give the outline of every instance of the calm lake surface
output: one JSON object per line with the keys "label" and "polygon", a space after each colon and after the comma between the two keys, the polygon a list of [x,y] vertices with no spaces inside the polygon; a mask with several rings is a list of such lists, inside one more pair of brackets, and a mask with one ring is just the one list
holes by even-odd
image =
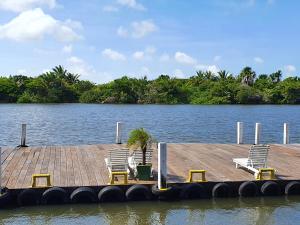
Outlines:
{"label": "calm lake surface", "polygon": [[170,142],[191,142],[214,143],[236,143],[236,121],[244,122],[244,138],[246,143],[254,143],[254,129],[256,121],[262,123],[262,142],[267,143],[282,143],[283,123],[287,121],[290,125],[290,139],[291,143],[300,143],[300,106],[285,106],[263,105],[258,106],[230,105],[203,106],[193,105],[108,105],[86,104],[30,104],[26,105],[18,104],[0,104],[0,146],[17,146],[20,142],[20,137],[21,123],[28,123],[27,136],[27,143],[32,146],[41,145],[58,145],[65,144],[70,145],[104,143],[113,143],[115,139],[116,122],[120,121],[124,123],[123,140],[126,141],[129,131],[135,128],[144,127],[159,141]]}
{"label": "calm lake surface", "polygon": [[1,224],[18,225],[29,225],[33,224],[58,225],[70,224],[74,225],[85,224],[90,225],[99,224],[112,225],[135,224],[144,225],[148,224],[159,225],[165,224],[174,225],[190,224],[191,225],[201,224],[212,225],[232,225],[236,224],[249,225],[255,224],[258,225],[264,224],[271,225],[292,225],[299,224],[300,218],[300,197],[287,198],[281,197],[275,198],[253,198],[241,200],[237,199],[201,200],[177,202],[145,202],[123,203],[96,205],[97,204],[83,205],[74,205],[56,206],[34,207],[19,208],[10,210],[0,211],[0,218]]}

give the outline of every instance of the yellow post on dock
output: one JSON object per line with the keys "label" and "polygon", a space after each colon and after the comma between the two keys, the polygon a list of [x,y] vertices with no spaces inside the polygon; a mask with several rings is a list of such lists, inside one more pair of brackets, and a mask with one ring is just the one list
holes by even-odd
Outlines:
{"label": "yellow post on dock", "polygon": [[[205,177],[206,173],[206,170],[189,170],[189,177],[187,181],[188,182],[190,183],[195,182],[206,182],[206,175]],[[200,180],[193,180],[193,175],[196,174],[200,174],[202,175],[202,179]]]}
{"label": "yellow post on dock", "polygon": [[[51,184],[51,179],[50,174],[33,174],[32,177],[32,183],[31,187],[35,188],[44,187],[49,187],[53,186]],[[36,178],[46,178],[47,184],[46,186],[37,186],[36,180],[38,179]]]}

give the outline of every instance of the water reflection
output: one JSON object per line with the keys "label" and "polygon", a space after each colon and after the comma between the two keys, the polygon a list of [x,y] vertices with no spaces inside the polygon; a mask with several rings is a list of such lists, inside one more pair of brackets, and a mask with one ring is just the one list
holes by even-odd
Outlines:
{"label": "water reflection", "polygon": [[44,224],[48,225],[69,224],[103,224],[107,225],[140,224],[149,224],[153,225],[168,224],[176,225],[183,224],[285,224],[297,224],[300,220],[300,197],[294,197],[286,198],[282,197],[274,198],[270,197],[268,198],[230,199],[207,200],[175,202],[141,202],[97,205],[98,204],[82,205],[48,206],[40,207],[27,207],[0,211],[0,218],[1,224]]}

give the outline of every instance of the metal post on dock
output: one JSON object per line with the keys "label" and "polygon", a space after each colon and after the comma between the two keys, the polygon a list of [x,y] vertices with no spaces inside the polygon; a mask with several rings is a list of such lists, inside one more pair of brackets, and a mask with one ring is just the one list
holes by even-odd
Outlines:
{"label": "metal post on dock", "polygon": [[243,122],[237,122],[237,144],[243,144]]}
{"label": "metal post on dock", "polygon": [[21,145],[19,146],[23,147],[27,147],[26,142],[26,124],[22,124],[21,139]]}
{"label": "metal post on dock", "polygon": [[255,126],[255,145],[258,145],[260,142],[261,128],[261,124],[260,123],[256,123]]}
{"label": "metal post on dock", "polygon": [[121,144],[122,142],[122,124],[121,122],[117,122],[116,133],[116,144]]}
{"label": "metal post on dock", "polygon": [[158,189],[163,189],[167,188],[167,144],[165,143],[158,143]]}
{"label": "metal post on dock", "polygon": [[283,144],[289,144],[289,136],[288,123],[284,123],[283,136]]}

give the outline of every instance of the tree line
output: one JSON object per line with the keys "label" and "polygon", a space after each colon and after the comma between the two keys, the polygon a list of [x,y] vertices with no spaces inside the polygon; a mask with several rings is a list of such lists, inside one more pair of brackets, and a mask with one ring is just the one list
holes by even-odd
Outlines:
{"label": "tree line", "polygon": [[165,75],[160,75],[157,79],[149,80],[145,77],[137,78],[132,78],[125,76],[105,84],[96,84],[92,82],[79,79],[80,75],[71,73],[66,70],[61,66],[57,66],[50,71],[42,74],[36,77],[31,77],[20,75],[5,77],[0,77],[0,103],[75,103],[79,102],[84,103],[119,104],[225,104],[300,104],[300,78],[296,76],[282,79],[282,73],[280,70],[270,74],[262,74],[257,76],[256,72],[249,67],[244,67],[238,75],[234,75],[224,70],[214,73],[210,71],[197,71],[194,76],[184,79],[176,78]]}

